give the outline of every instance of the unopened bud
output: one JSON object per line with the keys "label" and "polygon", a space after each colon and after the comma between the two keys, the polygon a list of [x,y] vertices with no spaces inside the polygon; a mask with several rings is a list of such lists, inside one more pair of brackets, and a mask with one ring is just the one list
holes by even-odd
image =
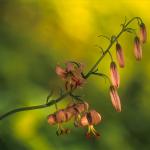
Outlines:
{"label": "unopened bud", "polygon": [[117,112],[121,112],[121,104],[119,96],[117,90],[114,86],[110,86],[110,95],[112,104],[116,110]]}
{"label": "unopened bud", "polygon": [[117,68],[116,64],[113,60],[110,65],[110,69],[111,79],[113,86],[117,87],[118,88],[120,84],[120,78]]}
{"label": "unopened bud", "polygon": [[125,66],[124,55],[123,50],[120,44],[118,42],[116,45],[116,53],[118,62],[120,67],[123,68]]}
{"label": "unopened bud", "polygon": [[147,41],[147,34],[146,27],[144,23],[141,23],[140,26],[140,40],[143,44],[144,43]]}
{"label": "unopened bud", "polygon": [[138,61],[142,59],[142,49],[141,44],[139,39],[140,38],[136,36],[134,39],[134,54],[136,58],[137,62]]}

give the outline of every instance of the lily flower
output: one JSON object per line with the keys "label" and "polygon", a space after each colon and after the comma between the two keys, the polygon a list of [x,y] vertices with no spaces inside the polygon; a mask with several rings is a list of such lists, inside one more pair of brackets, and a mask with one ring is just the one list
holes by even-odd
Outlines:
{"label": "lily flower", "polygon": [[92,110],[88,112],[83,115],[80,120],[80,125],[83,127],[88,126],[88,130],[86,134],[86,137],[89,138],[93,135],[96,137],[100,136],[100,134],[95,130],[94,125],[96,125],[100,123],[101,121],[101,115],[97,112],[94,110]]}

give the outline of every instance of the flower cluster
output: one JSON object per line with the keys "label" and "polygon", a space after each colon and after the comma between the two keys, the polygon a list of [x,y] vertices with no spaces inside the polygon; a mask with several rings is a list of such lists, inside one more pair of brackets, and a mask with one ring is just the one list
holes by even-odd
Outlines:
{"label": "flower cluster", "polygon": [[[72,98],[77,100],[77,101],[70,104],[64,109],[57,110],[55,113],[49,115],[48,118],[48,122],[51,126],[52,125],[58,124],[57,135],[59,135],[68,133],[71,131],[68,129],[63,129],[62,124],[71,120],[72,119],[74,119],[74,126],[77,127],[86,127],[89,129],[88,130],[86,134],[87,139],[93,135],[98,138],[99,134],[94,128],[94,125],[100,124],[101,120],[101,115],[95,110],[89,110],[89,106],[88,103],[82,100],[77,96],[73,95],[72,93],[76,88],[81,87],[83,86],[87,79],[90,75],[97,75],[106,77],[110,82],[109,92],[111,100],[113,106],[117,112],[121,112],[121,103],[120,98],[117,91],[120,85],[120,77],[117,66],[116,62],[114,61],[110,51],[109,50],[109,46],[103,53],[102,57],[101,57],[86,75],[84,75],[83,71],[84,67],[83,64],[78,63],[76,62],[70,61],[66,63],[64,68],[58,65],[56,67],[56,73],[61,79],[65,81],[65,88]],[[147,34],[145,25],[142,21],[141,19],[137,18],[140,30],[140,32],[139,36],[136,35],[134,39],[134,54],[137,61],[140,61],[142,58],[142,44],[146,43],[147,38]],[[114,42],[116,45],[116,56],[118,64],[120,68],[124,68],[125,66],[125,60],[124,53],[123,49],[121,45],[118,41],[118,38],[121,33],[119,33],[118,36],[111,36],[113,37],[110,41],[110,48]],[[110,69],[110,79],[107,75],[100,73],[96,72],[99,70],[96,67],[98,66],[99,62],[104,56],[107,52],[109,53],[111,58]],[[135,34],[134,29],[126,27],[130,23],[124,23],[122,31],[127,32],[131,32]]]}
{"label": "flower cluster", "polygon": [[[121,103],[120,98],[117,91],[120,85],[120,76],[118,70],[117,65],[113,58],[110,50],[115,43],[116,45],[116,56],[118,64],[120,68],[125,68],[125,60],[123,48],[119,42],[119,38],[124,32],[128,32],[134,34],[135,34],[134,41],[134,55],[137,61],[140,61],[142,58],[142,46],[147,40],[147,33],[145,25],[140,17],[134,17],[127,22],[127,19],[122,25],[121,23],[122,28],[117,35],[112,35],[111,38],[104,35],[99,35],[109,40],[109,44],[105,50],[100,46],[98,46],[102,51],[101,55],[95,63],[88,72],[84,75],[84,65],[74,61],[70,61],[65,64],[65,67],[62,67],[59,65],[56,66],[56,73],[64,82],[64,90],[61,89],[59,93],[61,95],[49,102],[49,100],[53,92],[49,94],[46,100],[46,103],[34,106],[25,107],[17,108],[0,115],[0,120],[4,119],[4,118],[17,112],[21,112],[22,111],[40,109],[49,107],[55,104],[56,108],[56,112],[49,115],[47,119],[49,124],[58,126],[56,134],[58,135],[67,134],[71,130],[63,128],[62,124],[67,122],[74,119],[74,127],[87,127],[88,129],[86,136],[88,138],[92,136],[98,137],[99,133],[93,127],[101,122],[101,115],[95,110],[89,109],[89,106],[87,102],[83,101],[81,96],[74,94],[75,90],[83,86],[87,80],[90,76],[95,75],[108,79],[109,83],[110,83],[109,88],[109,92],[111,100],[113,106],[117,112],[121,112]],[[105,74],[98,71],[98,66],[102,60],[107,54],[109,54],[111,59],[110,68],[110,77]],[[70,104],[63,109],[58,109],[56,104],[68,96],[71,97],[72,101]],[[138,23],[139,27],[139,35],[136,34],[135,29],[130,28],[129,26],[135,19]]]}
{"label": "flower cluster", "polygon": [[69,133],[71,131],[68,129],[66,129],[62,127],[62,124],[71,120],[72,119],[74,119],[74,123],[75,127],[83,127],[88,126],[88,131],[86,135],[88,137],[90,137],[92,135],[97,136],[95,137],[99,136],[99,133],[95,130],[93,126],[99,124],[101,120],[101,117],[99,113],[94,110],[89,110],[89,106],[87,102],[79,102],[77,103],[72,103],[68,105],[65,109],[61,109],[52,114],[51,113],[48,117],[48,122],[50,125],[54,125],[57,124],[58,126],[58,128],[56,132],[57,135],[60,135]]}

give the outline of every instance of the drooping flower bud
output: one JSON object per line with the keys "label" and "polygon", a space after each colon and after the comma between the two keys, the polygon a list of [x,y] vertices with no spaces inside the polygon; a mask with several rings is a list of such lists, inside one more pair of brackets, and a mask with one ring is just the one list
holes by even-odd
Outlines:
{"label": "drooping flower bud", "polygon": [[56,124],[56,116],[54,114],[50,114],[48,117],[48,122],[51,126],[52,125]]}
{"label": "drooping flower bud", "polygon": [[144,23],[141,23],[140,26],[140,40],[143,44],[144,43],[147,41],[147,34],[146,27]]}
{"label": "drooping flower bud", "polygon": [[141,44],[139,39],[140,38],[136,36],[134,39],[134,54],[136,58],[137,61],[140,61],[142,58],[142,49]]}
{"label": "drooping flower bud", "polygon": [[110,65],[110,69],[111,79],[113,86],[117,87],[118,88],[120,84],[120,78],[117,68],[116,64],[113,60]]}
{"label": "drooping flower bud", "polygon": [[117,112],[121,112],[121,104],[119,96],[117,92],[117,90],[114,86],[110,86],[110,95],[112,104],[116,110]]}
{"label": "drooping flower bud", "polygon": [[120,67],[123,68],[125,66],[124,55],[123,50],[120,44],[118,42],[116,45],[116,53],[118,62]]}

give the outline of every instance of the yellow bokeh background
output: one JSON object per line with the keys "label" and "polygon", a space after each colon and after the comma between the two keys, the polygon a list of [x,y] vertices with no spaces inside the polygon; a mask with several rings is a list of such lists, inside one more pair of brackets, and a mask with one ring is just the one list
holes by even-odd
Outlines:
{"label": "yellow bokeh background", "polygon": [[[119,40],[124,50],[126,63],[126,67],[119,70],[121,78],[121,84],[119,92],[122,102],[123,111],[119,114],[113,110],[108,93],[109,84],[99,77],[91,77],[88,81],[83,89],[78,92],[89,102],[90,106],[100,112],[103,118],[102,124],[95,128],[102,134],[99,140],[87,140],[84,136],[86,130],[73,127],[72,122],[65,125],[73,129],[70,135],[57,137],[55,134],[56,126],[52,127],[47,124],[46,116],[56,110],[54,106],[48,108],[39,110],[22,112],[0,121],[0,149],[5,150],[9,149],[14,150],[59,150],[67,149],[71,150],[82,149],[131,150],[136,150],[141,149],[150,150],[149,130],[150,122],[149,116],[150,112],[149,106],[150,86],[149,88],[150,77],[149,73],[150,67],[149,58],[150,52],[149,33],[150,21],[149,12],[150,0],[68,0],[0,0],[0,104],[0,114],[13,108],[41,104],[45,103],[45,99],[51,89],[55,90],[54,98],[58,96],[58,89],[63,86],[63,82],[55,75],[55,68],[56,64],[64,65],[64,61],[73,60],[85,64],[85,72],[87,72],[90,68],[101,55],[100,50],[95,45],[101,46],[105,49],[109,43],[106,39],[97,36],[102,34],[110,37],[117,34],[121,28],[120,24],[124,22],[126,16],[127,20],[137,16],[142,18],[147,27],[148,35],[148,41],[143,47],[143,59],[140,63],[136,61],[133,54],[133,41],[134,35],[127,33],[122,36]],[[100,72],[105,73],[109,75],[109,69],[110,59],[107,55],[102,61],[99,67]],[[67,97],[64,101],[58,104],[59,108],[63,108],[71,100]],[[138,26],[136,21],[130,26],[136,29],[138,34]],[[114,59],[116,59],[114,45],[111,50]]]}

